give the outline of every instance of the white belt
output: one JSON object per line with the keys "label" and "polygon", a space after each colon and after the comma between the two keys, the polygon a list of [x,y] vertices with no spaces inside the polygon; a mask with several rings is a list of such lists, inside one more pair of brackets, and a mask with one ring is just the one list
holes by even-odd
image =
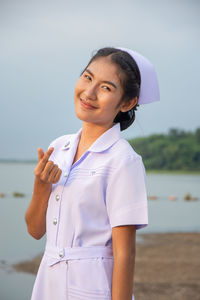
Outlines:
{"label": "white belt", "polygon": [[80,259],[95,258],[99,257],[112,258],[113,256],[113,251],[112,247],[108,246],[92,246],[84,247],[80,246],[76,247],[69,247],[61,248],[47,244],[45,250],[45,255],[49,257],[49,261],[48,265],[51,266],[61,261],[64,261],[76,259]]}

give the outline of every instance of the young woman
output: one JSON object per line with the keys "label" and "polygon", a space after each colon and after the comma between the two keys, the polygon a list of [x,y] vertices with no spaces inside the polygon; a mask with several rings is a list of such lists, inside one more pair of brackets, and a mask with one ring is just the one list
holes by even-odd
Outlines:
{"label": "young woman", "polygon": [[120,135],[120,131],[124,130],[132,124],[135,118],[135,111],[139,105],[159,100],[159,89],[155,71],[151,63],[141,55],[131,50],[123,48],[101,48],[92,58],[80,76],[76,84],[74,98],[76,116],[83,121],[82,127],[77,133],[61,136],[52,142],[45,154],[41,148],[38,149],[38,163],[34,171],[35,178],[33,195],[25,216],[28,231],[34,238],[39,239],[47,232],[47,238],[45,251],[40,265],[32,293],[32,300],[106,300],[129,300],[134,299],[133,290],[133,284],[135,257],[135,244],[136,230],[148,225],[148,216],[147,199],[145,183],[145,171],[141,156],[135,152],[128,142]]}

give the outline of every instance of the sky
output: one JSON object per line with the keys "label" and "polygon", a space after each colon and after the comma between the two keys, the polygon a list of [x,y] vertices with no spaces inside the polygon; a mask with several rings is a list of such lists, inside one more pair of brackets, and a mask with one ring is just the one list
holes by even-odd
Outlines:
{"label": "sky", "polygon": [[107,46],[118,46],[130,48],[140,53],[149,59],[155,67],[158,77],[161,97],[160,101],[140,106],[136,112],[136,120],[129,128],[121,133],[125,139],[147,136],[154,133],[167,133],[170,128],[176,128],[193,131],[200,126],[200,103],[198,87],[200,86],[199,78],[200,62],[199,56],[200,52],[200,1],[196,0],[117,0],[85,1],[17,0],[0,0],[0,146],[0,159],[37,159],[37,148],[42,147],[45,151],[52,140],[62,135],[78,132],[82,125],[82,121],[78,119],[75,113],[73,96],[75,84],[81,72],[91,57],[93,52],[99,48]]}

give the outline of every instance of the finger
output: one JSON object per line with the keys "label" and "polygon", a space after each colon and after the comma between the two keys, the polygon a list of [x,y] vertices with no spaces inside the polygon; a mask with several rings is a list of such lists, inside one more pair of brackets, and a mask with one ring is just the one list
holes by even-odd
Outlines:
{"label": "finger", "polygon": [[52,146],[51,148],[49,148],[41,159],[38,164],[38,167],[40,171],[41,173],[45,167],[46,164],[48,160],[52,153],[53,153],[54,149]]}
{"label": "finger", "polygon": [[44,157],[48,160],[52,153],[53,153],[54,149],[54,147],[49,147],[51,148],[48,148],[44,156],[46,156]]}
{"label": "finger", "polygon": [[46,163],[50,157],[54,150],[53,146],[52,148],[51,146],[46,152],[43,157],[42,160]]}
{"label": "finger", "polygon": [[48,161],[46,165],[45,166],[45,167],[41,173],[41,175],[40,176],[43,181],[48,181],[49,183],[49,178],[51,173],[53,170],[58,168],[58,165],[54,164],[52,161]]}
{"label": "finger", "polygon": [[44,150],[43,152],[42,148],[39,148],[37,149],[38,153],[38,161],[40,161],[44,155]]}
{"label": "finger", "polygon": [[59,168],[58,171],[55,175],[53,181],[54,184],[58,182],[61,176],[62,172],[61,168],[60,170]]}
{"label": "finger", "polygon": [[48,177],[49,177],[49,175],[54,167],[54,166],[58,166],[52,161],[47,161],[47,162],[43,170],[44,175]]}
{"label": "finger", "polygon": [[57,165],[54,165],[54,166],[51,171],[49,175],[47,180],[49,181],[47,182],[52,182],[55,176],[59,169]]}
{"label": "finger", "polygon": [[[34,171],[34,173],[36,176],[40,176],[40,175],[44,170],[48,161],[49,158],[52,153],[53,153],[54,149],[55,148],[51,147],[46,151],[45,155],[42,149],[40,148],[38,148],[38,158],[39,160],[37,165]],[[42,155],[42,151],[43,153],[43,158]],[[41,160],[39,157],[40,154]]]}

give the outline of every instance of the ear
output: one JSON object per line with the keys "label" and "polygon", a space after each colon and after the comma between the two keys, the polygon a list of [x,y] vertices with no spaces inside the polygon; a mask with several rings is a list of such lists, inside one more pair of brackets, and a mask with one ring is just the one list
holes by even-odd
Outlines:
{"label": "ear", "polygon": [[123,102],[121,105],[120,111],[123,112],[129,111],[131,109],[138,103],[138,98],[137,96],[128,101]]}

